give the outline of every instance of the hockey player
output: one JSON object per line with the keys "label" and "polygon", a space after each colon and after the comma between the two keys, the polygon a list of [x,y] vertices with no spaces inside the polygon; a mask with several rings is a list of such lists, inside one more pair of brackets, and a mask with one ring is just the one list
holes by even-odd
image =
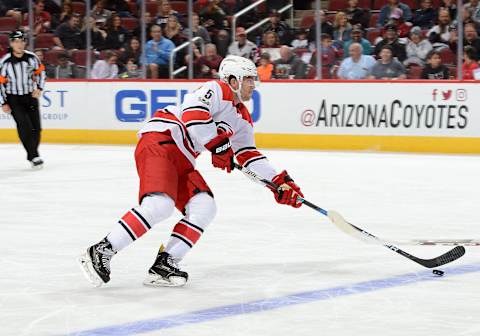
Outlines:
{"label": "hockey player", "polygon": [[243,102],[250,99],[254,90],[257,73],[254,63],[248,59],[237,56],[228,56],[222,62],[219,68],[220,79],[207,82],[194,92],[186,95],[181,107],[169,106],[156,112],[139,133],[140,138],[135,151],[136,166],[140,180],[139,205],[128,211],[108,235],[98,243],[90,246],[80,258],[82,268],[88,280],[97,287],[110,281],[110,261],[115,254],[139,238],[155,225],[169,217],[176,207],[185,215],[175,226],[165,249],[161,248],[143,284],[155,286],[180,286],[186,283],[189,275],[180,269],[178,264],[199,239],[215,216],[216,208],[212,192],[200,174],[195,168],[195,158],[203,151],[207,150],[211,152],[213,166],[230,173],[233,168],[234,157],[242,165],[281,186],[281,191],[272,190],[277,203],[298,207],[302,204],[297,201],[297,196],[303,196],[299,188],[285,171],[277,173],[264,156],[255,147],[252,119]]}

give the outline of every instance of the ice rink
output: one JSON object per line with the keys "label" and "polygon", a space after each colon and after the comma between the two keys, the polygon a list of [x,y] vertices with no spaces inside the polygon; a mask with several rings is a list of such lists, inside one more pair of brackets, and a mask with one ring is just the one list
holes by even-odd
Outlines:
{"label": "ice rink", "polygon": [[[180,214],[160,224],[112,259],[112,282],[101,288],[94,288],[84,279],[75,258],[87,247],[103,238],[124,212],[137,203],[137,178],[133,158],[134,146],[43,145],[40,149],[47,164],[43,170],[33,171],[28,167],[23,149],[19,144],[0,145],[0,209],[0,336],[39,335],[202,335],[342,336],[351,335],[424,336],[428,335],[447,336],[480,335],[480,247],[468,247],[465,257],[442,268],[446,273],[444,277],[436,277],[428,270],[380,246],[368,245],[341,232],[324,217],[306,207],[295,209],[277,205],[269,191],[254,183],[238,172],[227,174],[210,167],[210,155],[202,154],[198,167],[215,193],[218,206],[218,216],[182,264],[191,277],[184,288],[150,288],[141,285],[161,243],[166,241]],[[287,169],[302,189],[306,198],[325,208],[337,210],[353,223],[377,235],[394,239],[480,238],[480,156],[458,156],[286,151],[264,151],[277,169]],[[447,251],[450,247],[409,247],[404,250],[424,258],[430,258]]]}

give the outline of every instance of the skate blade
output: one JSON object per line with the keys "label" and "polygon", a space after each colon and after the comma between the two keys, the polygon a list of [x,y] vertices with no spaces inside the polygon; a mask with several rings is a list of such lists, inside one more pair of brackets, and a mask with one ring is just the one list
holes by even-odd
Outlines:
{"label": "skate blade", "polygon": [[146,278],[143,283],[143,284],[147,286],[158,287],[180,287],[185,285],[187,281],[185,278],[181,277],[172,276],[168,279],[165,279],[157,275],[148,274]]}
{"label": "skate blade", "polygon": [[85,277],[93,286],[98,287],[102,286],[104,283],[103,281],[93,268],[92,262],[88,252],[86,252],[78,257],[78,262],[83,273]]}
{"label": "skate blade", "polygon": [[43,169],[43,164],[34,166],[32,165],[31,169],[34,170],[39,170]]}

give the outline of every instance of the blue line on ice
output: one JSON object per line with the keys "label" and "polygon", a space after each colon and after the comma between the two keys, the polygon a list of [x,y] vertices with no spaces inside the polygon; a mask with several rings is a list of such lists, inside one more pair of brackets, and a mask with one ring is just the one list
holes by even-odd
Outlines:
{"label": "blue line on ice", "polygon": [[217,307],[159,318],[145,320],[81,331],[68,334],[72,336],[123,336],[140,334],[149,332],[205,322],[240,315],[267,311],[294,305],[327,300],[350,295],[377,291],[383,289],[401,286],[428,281],[437,281],[455,275],[460,275],[477,272],[480,272],[480,264],[470,264],[452,267],[444,268],[445,276],[441,277],[434,276],[430,270],[416,273],[410,273],[382,279],[373,280],[318,290],[298,293],[280,297],[260,300]]}

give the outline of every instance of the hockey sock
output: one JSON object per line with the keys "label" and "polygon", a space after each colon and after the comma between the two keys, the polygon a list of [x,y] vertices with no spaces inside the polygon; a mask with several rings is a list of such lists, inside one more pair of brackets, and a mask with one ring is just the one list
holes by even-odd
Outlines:
{"label": "hockey sock", "polygon": [[145,197],[140,205],[128,211],[118,222],[107,236],[108,241],[111,243],[113,248],[117,251],[121,250],[143,235],[156,224],[166,219],[173,213],[174,207],[174,202],[170,197],[164,194],[152,194]]}
{"label": "hockey sock", "polygon": [[175,226],[173,230],[170,238],[167,244],[166,250],[177,262],[181,261],[188,252],[195,244],[199,240],[205,229],[211,222],[215,216],[216,212],[216,206],[212,197],[206,193],[200,193],[191,198],[186,207],[186,216],[179,221]]}

